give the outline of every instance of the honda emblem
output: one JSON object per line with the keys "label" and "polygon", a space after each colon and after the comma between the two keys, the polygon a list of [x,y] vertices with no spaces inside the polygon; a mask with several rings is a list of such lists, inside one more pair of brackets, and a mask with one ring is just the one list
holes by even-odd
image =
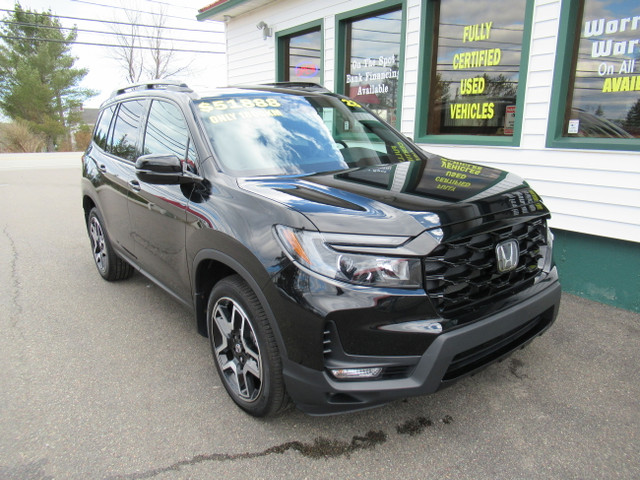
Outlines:
{"label": "honda emblem", "polygon": [[510,271],[515,269],[519,262],[519,257],[520,255],[518,242],[516,240],[512,239],[499,243],[496,247],[497,270],[502,273]]}

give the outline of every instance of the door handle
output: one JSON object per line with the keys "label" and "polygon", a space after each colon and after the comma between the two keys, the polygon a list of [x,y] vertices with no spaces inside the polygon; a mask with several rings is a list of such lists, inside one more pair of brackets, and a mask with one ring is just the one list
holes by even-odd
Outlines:
{"label": "door handle", "polygon": [[140,191],[141,189],[141,187],[138,181],[136,180],[130,180],[129,183],[130,187],[134,190],[136,191]]}
{"label": "door handle", "polygon": [[104,173],[107,171],[107,168],[105,164],[99,164],[98,167],[99,170]]}

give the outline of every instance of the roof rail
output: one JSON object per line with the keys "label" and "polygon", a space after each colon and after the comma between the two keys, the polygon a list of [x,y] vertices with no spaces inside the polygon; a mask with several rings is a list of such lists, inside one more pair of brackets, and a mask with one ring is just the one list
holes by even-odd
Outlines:
{"label": "roof rail", "polygon": [[283,81],[279,82],[265,83],[260,85],[289,89],[300,90],[317,91],[326,93],[330,93],[330,91],[321,85],[311,82],[300,82]]}
{"label": "roof rail", "polygon": [[193,92],[186,83],[169,80],[150,80],[150,81],[131,84],[116,90],[110,95],[113,97],[125,93],[135,91],[144,90],[161,89],[191,93]]}

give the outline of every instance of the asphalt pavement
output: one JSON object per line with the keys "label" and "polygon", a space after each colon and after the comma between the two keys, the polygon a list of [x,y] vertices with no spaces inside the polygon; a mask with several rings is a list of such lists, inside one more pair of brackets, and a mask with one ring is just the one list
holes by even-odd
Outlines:
{"label": "asphalt pavement", "polygon": [[0,156],[0,462],[0,480],[84,479],[333,479],[640,479],[640,315],[564,294],[559,319],[545,335],[500,363],[433,395],[408,399],[363,412],[329,417],[309,417],[293,409],[273,419],[254,419],[233,406],[217,376],[206,339],[197,334],[193,314],[137,273],[128,281],[110,283],[102,280],[93,264],[81,210],[79,154]]}

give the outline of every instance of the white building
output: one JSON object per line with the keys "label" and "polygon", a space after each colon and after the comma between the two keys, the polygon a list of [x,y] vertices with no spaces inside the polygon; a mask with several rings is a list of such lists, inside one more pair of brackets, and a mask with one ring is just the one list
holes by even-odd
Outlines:
{"label": "white building", "polygon": [[229,85],[254,84],[278,81],[314,81],[367,105],[427,150],[448,157],[489,165],[519,174],[541,195],[553,214],[551,224],[556,230],[556,258],[565,290],[640,312],[640,50],[640,3],[636,0],[221,0],[201,9],[197,19],[226,22]]}

